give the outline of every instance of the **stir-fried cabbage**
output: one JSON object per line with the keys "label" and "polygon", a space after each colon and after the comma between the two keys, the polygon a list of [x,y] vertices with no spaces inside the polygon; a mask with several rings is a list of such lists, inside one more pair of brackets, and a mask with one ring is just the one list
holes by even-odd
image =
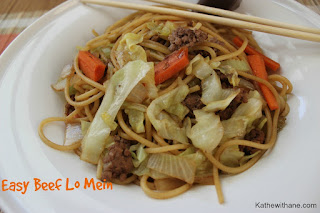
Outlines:
{"label": "stir-fried cabbage", "polygon": [[221,122],[224,128],[224,134],[222,140],[223,141],[227,141],[233,138],[243,138],[246,133],[246,131],[249,120],[246,116],[237,116]]}
{"label": "stir-fried cabbage", "polygon": [[143,41],[143,35],[136,34],[132,33],[126,33],[120,41],[116,51],[118,52],[117,57],[120,67],[122,67],[127,63],[130,61],[141,60],[145,62],[147,61],[147,57],[144,49],[140,45],[136,45]]}
{"label": "stir-fried cabbage", "polygon": [[103,120],[101,116],[104,112],[114,120],[115,117],[126,98],[133,88],[140,80],[146,76],[147,72],[153,71],[153,63],[147,63],[140,60],[136,60],[128,63],[121,69],[116,72],[112,77],[107,85],[107,89],[102,102],[87,132],[82,141],[82,150],[81,159],[90,163],[97,164],[100,156],[105,146],[105,142],[109,135],[111,130],[110,126],[105,122]]}
{"label": "stir-fried cabbage", "polygon": [[182,180],[190,184],[194,182],[196,168],[196,164],[192,161],[184,157],[172,155],[170,154],[160,153],[162,154],[152,154],[148,162],[147,167],[154,170],[169,176],[172,177]]}
{"label": "stir-fried cabbage", "polygon": [[147,91],[145,87],[142,83],[138,83],[132,90],[126,99],[126,101],[130,102],[141,103],[145,100],[148,94],[147,95]]}
{"label": "stir-fried cabbage", "polygon": [[81,125],[78,123],[70,123],[66,125],[65,136],[65,141],[64,145],[69,145],[75,143],[73,142],[77,142],[83,138],[82,130],[81,129]]}
{"label": "stir-fried cabbage", "polygon": [[233,146],[227,147],[221,155],[220,158],[221,163],[227,166],[232,167],[237,167],[240,165],[240,161],[244,156],[244,152],[240,151],[238,145]]}
{"label": "stir-fried cabbage", "polygon": [[91,123],[87,121],[81,120],[81,130],[83,135],[85,135],[90,126]]}
{"label": "stir-fried cabbage", "polygon": [[203,110],[208,111],[215,112],[219,110],[223,110],[226,109],[233,99],[239,94],[240,90],[240,89],[235,90],[233,89],[226,89],[220,94],[222,94],[221,97],[224,98],[228,93],[229,95],[224,99],[211,102],[205,107],[204,106]]}
{"label": "stir-fried cabbage", "polygon": [[241,90],[231,89],[224,89],[222,88],[220,79],[215,71],[213,71],[212,74],[201,82],[202,86],[202,94],[201,101],[208,106],[206,109],[208,111],[213,111],[222,110],[226,108],[236,96],[240,91]]}
{"label": "stir-fried cabbage", "polygon": [[[175,106],[180,104],[184,100],[188,93],[189,89],[187,85],[181,85],[168,93],[159,97],[152,101],[147,110],[147,114],[152,124],[160,136],[167,139],[175,140],[182,143],[188,143],[188,140],[186,136],[186,132],[184,128],[179,127],[179,125],[166,113],[162,110],[168,110],[171,106]],[[185,106],[182,106],[183,111],[185,114]]]}
{"label": "stir-fried cabbage", "polygon": [[224,66],[230,66],[234,69],[240,71],[248,71],[250,70],[250,66],[249,65],[246,61],[242,60],[230,59],[223,61],[221,63],[222,68]]}
{"label": "stir-fried cabbage", "polygon": [[138,110],[132,109],[125,109],[125,113],[127,114],[129,119],[129,123],[134,131],[137,133],[141,133],[145,132],[144,122],[145,116],[144,118],[144,113]]}
{"label": "stir-fried cabbage", "polygon": [[196,177],[198,176],[209,175],[207,174],[212,175],[212,168],[213,168],[212,164],[205,156],[200,150],[196,151],[195,148],[191,147],[187,149],[182,153],[178,156],[182,156],[193,161],[196,165]]}
{"label": "stir-fried cabbage", "polygon": [[224,65],[226,66],[219,66],[219,68],[217,68],[220,72],[227,76],[229,83],[234,86],[238,86],[240,82],[240,77],[239,79],[238,74],[236,70],[232,67],[228,65]]}
{"label": "stir-fried cabbage", "polygon": [[254,90],[256,91],[250,91],[248,97],[248,101],[249,102],[240,104],[240,105],[235,111],[232,116],[232,118],[234,118],[240,116],[245,116],[249,119],[248,122],[248,127],[252,127],[251,126],[253,122],[254,121],[262,116],[262,112],[263,100],[261,96],[258,91]]}
{"label": "stir-fried cabbage", "polygon": [[186,69],[186,74],[188,75],[193,74],[198,78],[202,80],[210,76],[210,75],[213,71],[212,67],[210,66],[200,54],[197,55],[197,56],[192,59]]}
{"label": "stir-fried cabbage", "polygon": [[161,38],[166,39],[167,39],[170,34],[176,29],[176,27],[174,23],[170,21],[166,21],[166,23],[164,24],[162,23],[158,24],[153,21],[147,23],[147,28],[148,28],[155,34],[159,35]]}
{"label": "stir-fried cabbage", "polygon": [[223,127],[220,121],[220,117],[210,112],[206,112],[202,110],[195,110],[194,113],[197,123],[191,128],[187,128],[187,135],[191,140],[193,145],[198,148],[206,152],[210,153],[217,147],[221,140],[223,136],[224,132]]}
{"label": "stir-fried cabbage", "polygon": [[142,162],[146,159],[148,155],[145,151],[144,149],[144,145],[143,145],[139,143],[140,144],[137,144],[130,146],[129,152],[130,151],[133,158],[133,164],[135,168],[139,167]]}

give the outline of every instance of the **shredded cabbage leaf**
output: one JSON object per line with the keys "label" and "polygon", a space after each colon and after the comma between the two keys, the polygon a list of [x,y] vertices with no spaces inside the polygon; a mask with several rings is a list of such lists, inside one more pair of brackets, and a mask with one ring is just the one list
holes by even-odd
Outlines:
{"label": "shredded cabbage leaf", "polygon": [[147,158],[148,154],[146,153],[144,149],[144,145],[143,145],[139,143],[138,144],[130,146],[129,150],[131,153],[133,160],[133,164],[135,168],[139,167],[142,162]]}
{"label": "shredded cabbage leaf", "polygon": [[205,156],[201,151],[195,151],[195,147],[191,147],[189,148],[179,155],[180,156],[182,156],[188,159],[193,161],[196,165],[196,177],[199,176],[208,175],[208,174],[212,175],[212,171],[213,167],[212,164]]}
{"label": "shredded cabbage leaf", "polygon": [[197,123],[191,128],[187,126],[187,135],[191,140],[193,145],[198,148],[206,152],[211,153],[218,145],[223,137],[224,131],[223,127],[220,121],[220,117],[214,113],[208,112],[206,112],[202,110],[193,110],[194,114],[196,118]]}
{"label": "shredded cabbage leaf", "polygon": [[145,116],[144,118],[144,113],[138,110],[132,109],[125,109],[125,113],[127,114],[129,119],[129,123],[134,131],[137,133],[141,133],[145,132],[144,122]]}
{"label": "shredded cabbage leaf", "polygon": [[248,102],[246,103],[241,103],[237,109],[236,109],[231,118],[234,118],[240,116],[244,116],[248,118],[248,127],[246,128],[250,128],[252,125],[252,124],[254,121],[262,116],[262,112],[263,100],[261,96],[258,91],[254,90],[256,91],[250,91],[248,97]]}
{"label": "shredded cabbage leaf", "polygon": [[202,80],[210,76],[210,75],[213,71],[212,67],[207,63],[206,62],[204,58],[199,54],[197,56],[192,59],[186,69],[186,74],[189,75],[193,74],[198,78]]}
{"label": "shredded cabbage leaf", "polygon": [[231,167],[237,167],[240,165],[240,161],[243,157],[244,156],[244,152],[241,152],[239,149],[238,145],[233,146],[227,147],[221,155],[220,158],[220,162],[225,165]]}
{"label": "shredded cabbage leaf", "polygon": [[112,77],[107,85],[107,89],[102,102],[87,132],[82,141],[82,150],[81,159],[90,163],[97,164],[100,156],[104,148],[106,140],[110,134],[111,128],[107,123],[105,123],[101,116],[103,113],[107,113],[113,121],[121,106],[133,88],[141,79],[145,77],[148,72],[153,72],[154,68],[152,63],[147,63],[141,60],[137,60],[128,63],[121,69],[116,72]]}
{"label": "shredded cabbage leaf", "polygon": [[[168,110],[172,112],[169,108],[172,106],[179,105],[184,100],[187,95],[189,91],[189,87],[186,85],[181,85],[168,93],[159,97],[152,101],[147,109],[147,114],[152,124],[161,137],[168,139],[175,140],[182,143],[188,143],[188,138],[187,140],[185,128],[181,128],[164,110]],[[183,115],[187,109],[185,106],[182,106]]]}
{"label": "shredded cabbage leaf", "polygon": [[147,167],[156,171],[164,174],[184,181],[190,184],[194,182],[196,168],[196,164],[192,161],[184,157],[178,156],[177,156],[170,154],[161,153],[159,154],[151,154],[150,158],[148,162]]}
{"label": "shredded cabbage leaf", "polygon": [[122,67],[127,63],[130,61],[141,60],[145,62],[147,62],[147,58],[145,50],[139,45],[137,45],[143,41],[143,35],[141,35],[133,33],[126,33],[120,41],[116,51],[118,52],[117,57],[120,67]]}
{"label": "shredded cabbage leaf", "polygon": [[81,130],[83,135],[85,135],[90,126],[91,122],[86,121],[82,120],[81,121]]}
{"label": "shredded cabbage leaf", "polygon": [[224,99],[211,102],[205,107],[202,109],[209,112],[215,112],[219,110],[223,110],[227,108],[228,106],[237,95],[239,94],[240,90],[241,89],[228,89],[230,90],[226,90],[220,94],[223,94],[222,97],[226,95],[225,94],[229,93],[229,95]]}
{"label": "shredded cabbage leaf", "polygon": [[245,116],[237,116],[221,122],[224,128],[224,134],[222,140],[222,142],[227,141],[234,138],[242,138],[245,136],[247,127],[249,120],[250,119]]}
{"label": "shredded cabbage leaf", "polygon": [[170,34],[176,29],[176,27],[174,23],[170,21],[166,21],[166,23],[165,24],[161,23],[159,24],[153,21],[147,23],[147,28],[151,30],[154,34],[156,34],[160,36],[160,38],[167,39]]}
{"label": "shredded cabbage leaf", "polygon": [[224,110],[231,102],[237,95],[240,91],[239,89],[224,89],[222,88],[220,79],[215,71],[213,71],[211,75],[208,77],[202,80],[201,85],[202,83],[202,94],[201,101],[205,104],[206,104],[205,110],[208,111],[214,112],[220,110]]}
{"label": "shredded cabbage leaf", "polygon": [[250,70],[250,66],[249,65],[246,61],[242,60],[230,59],[222,61],[221,62],[221,66],[230,66],[234,69],[240,71],[245,71],[245,72]]}

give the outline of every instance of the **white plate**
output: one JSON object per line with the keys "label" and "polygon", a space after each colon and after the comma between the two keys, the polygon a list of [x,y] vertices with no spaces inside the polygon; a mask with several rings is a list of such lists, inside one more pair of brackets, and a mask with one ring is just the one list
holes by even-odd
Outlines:
{"label": "white plate", "polygon": [[[226,202],[222,205],[218,204],[216,193],[213,186],[198,186],[176,198],[165,200],[155,200],[146,196],[138,186],[114,186],[112,190],[95,191],[81,188],[69,192],[63,188],[59,191],[34,191],[33,178],[39,178],[43,181],[53,181],[59,178],[64,179],[69,178],[72,183],[79,180],[82,185],[85,178],[95,177],[95,167],[79,160],[74,153],[61,152],[51,149],[41,142],[37,132],[38,125],[43,118],[62,115],[64,103],[63,97],[52,90],[50,85],[55,82],[63,66],[71,62],[76,52],[76,46],[85,44],[92,37],[91,30],[95,29],[100,33],[108,26],[131,11],[111,8],[86,6],[74,1],[68,1],[46,14],[21,34],[7,49],[0,58],[0,136],[0,178],[12,181],[30,181],[28,191],[23,195],[19,192],[0,191],[0,208],[8,212],[162,212],[223,212],[238,211],[255,212],[256,202],[285,203],[316,203],[320,209],[320,168],[319,142],[320,118],[319,105],[320,77],[320,44],[260,33],[255,33],[256,38],[260,42],[266,53],[282,65],[282,72],[294,85],[294,94],[288,98],[291,109],[286,127],[280,134],[275,148],[252,168],[243,174],[221,179]],[[306,8],[293,1],[285,0],[266,1],[262,0],[243,0],[239,11],[258,16],[313,27],[320,27],[320,17]],[[62,141],[61,127],[57,126],[46,131],[56,141]],[[318,209],[309,209],[308,212],[316,212]],[[299,209],[286,209],[290,211],[299,211]]]}

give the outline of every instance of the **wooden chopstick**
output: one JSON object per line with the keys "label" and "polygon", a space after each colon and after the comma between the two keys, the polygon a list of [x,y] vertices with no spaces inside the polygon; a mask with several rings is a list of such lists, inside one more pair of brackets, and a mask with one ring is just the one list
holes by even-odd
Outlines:
{"label": "wooden chopstick", "polygon": [[320,29],[307,27],[303,26],[286,23],[258,17],[239,13],[231,11],[215,8],[210,7],[192,3],[184,2],[176,0],[143,0],[145,1],[154,2],[163,4],[168,5],[175,6],[183,8],[191,9],[197,11],[220,16],[225,17],[256,23],[266,25],[282,28],[311,33],[320,34]]}
{"label": "wooden chopstick", "polygon": [[212,23],[233,27],[240,28],[262,32],[285,36],[305,40],[311,41],[320,42],[320,35],[311,33],[298,31],[294,30],[286,29],[270,26],[263,25],[244,21],[221,17],[203,14],[192,12],[153,6],[139,4],[135,4],[126,2],[118,2],[106,0],[80,0],[81,2],[115,7],[127,9],[131,9],[145,11],[155,13],[172,15],[184,17],[188,19],[193,19],[205,21]]}

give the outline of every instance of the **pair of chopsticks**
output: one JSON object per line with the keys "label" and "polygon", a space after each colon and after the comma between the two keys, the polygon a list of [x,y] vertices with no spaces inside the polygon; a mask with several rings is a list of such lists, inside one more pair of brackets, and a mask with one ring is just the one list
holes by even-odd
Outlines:
{"label": "pair of chopsticks", "polygon": [[262,32],[311,41],[320,42],[320,29],[311,28],[302,26],[285,23],[239,13],[215,8],[174,0],[145,0],[149,1],[193,10],[210,14],[219,15],[215,16],[193,12],[161,7],[133,3],[123,2],[118,2],[107,0],[79,0],[83,3],[88,3],[109,6],[121,8],[138,10],[155,13],[180,16],[190,19],[194,19],[227,26],[231,27],[240,28]]}

